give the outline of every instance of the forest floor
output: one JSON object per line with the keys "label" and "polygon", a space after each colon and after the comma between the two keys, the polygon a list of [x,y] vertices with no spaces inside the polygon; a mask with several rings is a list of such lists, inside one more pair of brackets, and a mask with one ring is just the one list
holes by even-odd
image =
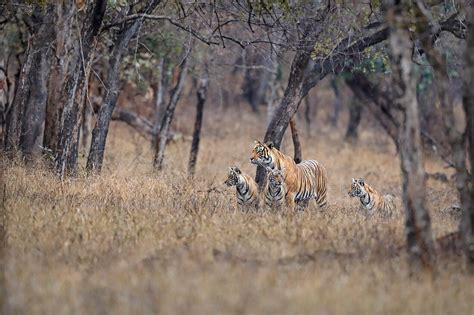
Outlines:
{"label": "forest floor", "polygon": [[[77,178],[59,181],[40,163],[26,167],[10,162],[5,172],[6,192],[4,203],[8,215],[5,277],[9,312],[16,314],[352,314],[472,314],[474,309],[474,278],[466,276],[462,270],[462,258],[457,255],[439,256],[437,276],[409,278],[404,248],[404,219],[401,207],[401,185],[399,163],[393,144],[374,126],[363,126],[357,145],[343,142],[344,128],[314,127],[310,134],[300,125],[304,158],[318,159],[329,170],[329,208],[321,211],[312,204],[307,211],[242,213],[235,205],[234,191],[223,184],[229,166],[237,165],[252,175],[256,172],[249,161],[254,139],[262,139],[267,118],[220,109],[207,111],[195,178],[188,179],[186,173],[190,144],[187,139],[171,142],[166,151],[164,171],[155,175],[151,169],[152,153],[150,144],[124,125],[113,123],[107,147],[103,175],[87,177],[81,172]],[[457,202],[453,185],[429,179],[427,183],[427,206],[431,215],[434,236],[438,237],[458,229],[458,218],[444,210]],[[358,201],[347,196],[352,177],[364,177],[366,182],[382,192],[396,195],[397,212],[393,218],[385,219],[377,216],[367,219],[360,210]],[[448,172],[436,157],[426,157],[427,172]],[[292,141],[286,138],[282,150],[292,156]],[[193,125],[191,117],[177,126]]]}

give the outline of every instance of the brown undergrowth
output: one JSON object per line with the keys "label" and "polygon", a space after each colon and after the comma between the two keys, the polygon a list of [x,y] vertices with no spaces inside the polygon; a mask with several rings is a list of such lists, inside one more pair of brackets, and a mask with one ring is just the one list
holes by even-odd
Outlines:
{"label": "brown undergrowth", "polygon": [[[409,279],[404,250],[404,221],[401,209],[399,163],[393,147],[387,139],[370,129],[363,129],[357,146],[343,143],[343,131],[315,128],[311,135],[302,133],[303,158],[316,158],[327,167],[330,181],[328,208],[322,211],[312,206],[305,212],[273,213],[268,211],[241,213],[234,204],[234,191],[223,185],[228,166],[237,165],[253,175],[255,171],[248,161],[254,138],[261,139],[264,127],[257,122],[265,120],[248,114],[227,113],[217,122],[211,114],[206,119],[195,179],[189,179],[185,173],[190,146],[186,141],[172,143],[166,151],[164,172],[156,174],[151,170],[151,146],[124,126],[114,123],[108,144],[104,171],[101,176],[88,177],[84,174],[61,182],[39,162],[28,166],[9,161],[4,173],[6,186],[5,205],[7,212],[7,242],[5,270],[8,312],[20,314],[156,314],[257,314],[471,314],[474,307],[474,280],[462,273],[462,260],[456,255],[443,256],[438,260],[439,272],[435,279]],[[396,194],[397,214],[391,219],[376,217],[367,220],[359,209],[358,201],[347,197],[351,177],[362,177],[380,192]],[[457,230],[457,218],[440,211],[456,203],[455,191],[452,185],[430,179],[427,183],[427,201],[436,238]],[[429,172],[446,171],[437,159],[428,159],[425,166]],[[282,150],[292,155],[291,140],[285,139]]]}

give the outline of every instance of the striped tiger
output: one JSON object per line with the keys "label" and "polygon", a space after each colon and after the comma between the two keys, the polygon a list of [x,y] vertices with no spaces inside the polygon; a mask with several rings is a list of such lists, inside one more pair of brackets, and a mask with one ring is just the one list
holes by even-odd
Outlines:
{"label": "striped tiger", "polygon": [[362,178],[356,179],[352,178],[352,183],[351,188],[348,193],[350,197],[359,197],[361,204],[368,212],[369,217],[376,211],[380,212],[384,215],[390,217],[393,213],[395,209],[394,196],[389,194],[385,195],[382,195],[377,191],[366,183],[364,181]]}
{"label": "striped tiger", "polygon": [[327,204],[327,171],[320,163],[314,160],[304,160],[297,165],[291,157],[284,154],[278,150],[270,143],[268,145],[256,140],[255,145],[250,158],[251,163],[278,170],[285,169],[285,184],[287,192],[286,197],[287,207],[294,208],[295,203],[305,203],[313,197],[321,208]]}
{"label": "striped tiger", "polygon": [[228,176],[224,183],[225,184],[230,187],[232,186],[236,186],[236,190],[237,202],[242,208],[258,208],[259,200],[259,194],[258,187],[256,183],[253,178],[242,172],[238,167],[234,166],[235,167],[229,167]]}
{"label": "striped tiger", "polygon": [[275,169],[267,168],[267,180],[264,192],[265,203],[267,207],[274,209],[280,209],[284,206],[285,202],[286,192],[284,178],[284,170],[279,170]]}

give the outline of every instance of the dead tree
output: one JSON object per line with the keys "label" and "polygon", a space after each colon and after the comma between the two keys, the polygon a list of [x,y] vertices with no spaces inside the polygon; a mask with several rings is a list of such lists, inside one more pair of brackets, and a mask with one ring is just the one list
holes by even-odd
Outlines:
{"label": "dead tree", "polygon": [[413,43],[410,38],[408,18],[409,20],[410,1],[404,0],[394,5],[390,0],[385,2],[387,13],[387,20],[390,26],[390,36],[389,40],[391,51],[392,77],[393,101],[395,106],[401,110],[401,126],[399,130],[399,150],[403,184],[403,202],[406,214],[405,224],[406,228],[407,248],[411,271],[425,270],[434,271],[434,261],[433,244],[430,217],[425,205],[425,175],[424,171],[418,108],[416,92],[416,77],[411,60]]}
{"label": "dead tree", "polygon": [[185,80],[187,76],[190,50],[185,56],[179,67],[177,82],[174,88],[172,89],[170,99],[161,123],[159,132],[157,138],[154,157],[153,164],[155,170],[161,170],[164,157],[164,154],[169,132],[175,109],[183,88]]}
{"label": "dead tree", "polygon": [[[104,101],[99,110],[96,123],[92,132],[92,139],[86,167],[88,171],[100,173],[102,166],[107,136],[110,122],[120,91],[120,75],[123,58],[130,41],[137,33],[144,22],[144,18],[139,18],[129,22],[125,22],[118,32],[117,38],[112,49],[111,56],[109,61],[108,74],[106,83],[107,87]],[[140,14],[150,14],[162,0],[152,0],[145,4],[145,8]]]}
{"label": "dead tree", "polygon": [[201,78],[197,92],[197,102],[196,117],[193,135],[191,148],[190,157],[188,165],[188,173],[190,176],[194,176],[196,163],[200,140],[200,136],[203,116],[203,110],[205,102],[207,98],[207,92],[209,80],[208,75],[206,70],[203,78]]}
{"label": "dead tree", "polygon": [[107,5],[107,0],[95,0],[87,5],[83,19],[82,30],[80,35],[81,47],[80,52],[75,54],[73,63],[75,67],[69,67],[65,82],[61,91],[61,100],[64,104],[59,132],[59,136],[55,161],[55,169],[57,174],[62,178],[66,175],[72,175],[76,173],[77,167],[78,148],[82,109],[84,102],[84,96],[87,86],[87,80],[91,65],[92,58]]}
{"label": "dead tree", "polygon": [[63,106],[64,105],[60,98],[62,85],[61,83],[65,81],[69,65],[71,67],[75,66],[70,64],[70,59],[69,54],[78,52],[73,50],[78,48],[72,46],[71,42],[72,22],[75,12],[75,5],[74,1],[69,0],[56,2],[54,16],[54,24],[51,28],[54,34],[55,39],[53,43],[54,53],[51,65],[48,87],[48,99],[46,109],[43,138],[43,147],[52,152],[56,152],[57,145],[59,138],[59,130]]}

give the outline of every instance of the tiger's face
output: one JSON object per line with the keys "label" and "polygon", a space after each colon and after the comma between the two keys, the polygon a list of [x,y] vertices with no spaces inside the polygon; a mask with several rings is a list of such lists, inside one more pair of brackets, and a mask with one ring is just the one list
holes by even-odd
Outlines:
{"label": "tiger's face", "polygon": [[270,169],[268,168],[267,170],[269,173],[268,177],[269,183],[272,187],[276,187],[284,184],[284,171],[282,170],[274,169]]}
{"label": "tiger's face", "polygon": [[255,140],[255,145],[250,157],[250,161],[252,164],[263,165],[265,166],[271,163],[270,151],[270,147],[263,143],[257,140]]}
{"label": "tiger's face", "polygon": [[223,183],[225,184],[230,187],[230,186],[234,186],[238,184],[239,183],[239,179],[241,172],[239,168],[235,166],[233,167],[229,167],[228,176],[225,182]]}
{"label": "tiger's face", "polygon": [[360,197],[364,195],[366,193],[364,180],[362,178],[356,179],[352,178],[352,181],[351,188],[348,193],[350,197]]}

